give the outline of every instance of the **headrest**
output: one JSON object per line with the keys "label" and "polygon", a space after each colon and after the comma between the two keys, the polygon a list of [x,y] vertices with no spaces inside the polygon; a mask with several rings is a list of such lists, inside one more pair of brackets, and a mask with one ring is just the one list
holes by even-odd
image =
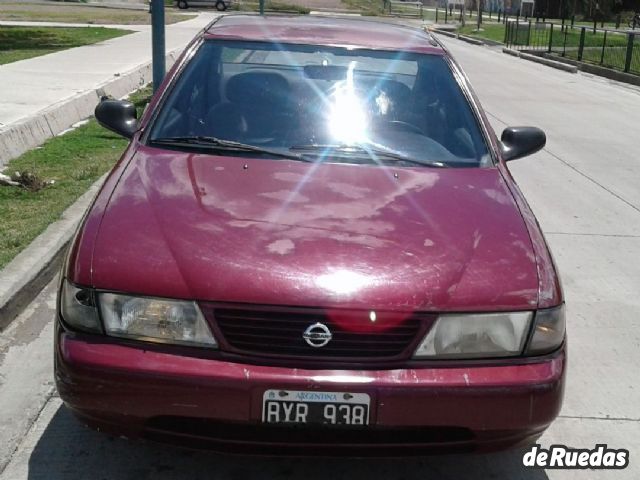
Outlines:
{"label": "headrest", "polygon": [[404,102],[408,101],[411,95],[411,89],[405,84],[401,82],[393,80],[384,80],[376,84],[377,88],[385,93],[397,101]]}
{"label": "headrest", "polygon": [[289,86],[287,80],[281,75],[273,73],[261,72],[248,72],[233,76],[228,80],[226,88],[226,96],[229,101],[238,104],[256,104],[281,105],[288,100],[289,90]]}

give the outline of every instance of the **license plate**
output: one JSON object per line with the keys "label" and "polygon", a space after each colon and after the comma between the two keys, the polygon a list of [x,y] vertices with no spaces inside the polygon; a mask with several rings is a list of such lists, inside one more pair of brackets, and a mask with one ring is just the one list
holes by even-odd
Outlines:
{"label": "license plate", "polygon": [[262,422],[273,424],[309,424],[332,425],[368,425],[369,419],[370,395],[362,393],[300,391],[276,390],[272,389],[264,392],[263,399]]}

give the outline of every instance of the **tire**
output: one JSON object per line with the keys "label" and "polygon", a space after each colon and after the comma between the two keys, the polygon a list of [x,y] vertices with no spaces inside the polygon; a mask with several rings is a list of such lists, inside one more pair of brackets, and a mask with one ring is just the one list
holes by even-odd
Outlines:
{"label": "tire", "polygon": [[179,0],[177,3],[179,9],[185,9],[189,8],[188,3],[186,0]]}
{"label": "tire", "polygon": [[218,0],[215,5],[216,10],[220,11],[224,11],[227,10],[227,6],[225,2],[221,0]]}

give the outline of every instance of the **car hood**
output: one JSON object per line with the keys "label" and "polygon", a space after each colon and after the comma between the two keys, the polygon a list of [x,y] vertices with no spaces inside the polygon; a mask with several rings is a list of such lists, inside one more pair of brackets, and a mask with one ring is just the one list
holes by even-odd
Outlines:
{"label": "car hood", "polygon": [[525,223],[500,172],[495,168],[395,168],[370,165],[314,164],[287,160],[253,159],[182,153],[141,147],[115,187],[96,237],[92,262],[92,282],[96,288],[148,295],[225,302],[417,311],[470,311],[532,308],[537,304],[538,284],[535,259]]}

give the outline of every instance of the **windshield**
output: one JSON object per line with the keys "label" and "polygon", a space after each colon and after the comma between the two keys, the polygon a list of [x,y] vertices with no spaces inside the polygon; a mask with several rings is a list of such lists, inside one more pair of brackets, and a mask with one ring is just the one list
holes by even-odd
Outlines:
{"label": "windshield", "polygon": [[205,41],[171,90],[151,130],[149,141],[184,150],[196,148],[226,149],[225,154],[237,155],[260,154],[277,159],[273,152],[287,152],[289,158],[312,158],[355,163],[396,163],[406,159],[408,166],[484,166],[492,163],[475,118],[445,59],[437,55],[256,42]]}

